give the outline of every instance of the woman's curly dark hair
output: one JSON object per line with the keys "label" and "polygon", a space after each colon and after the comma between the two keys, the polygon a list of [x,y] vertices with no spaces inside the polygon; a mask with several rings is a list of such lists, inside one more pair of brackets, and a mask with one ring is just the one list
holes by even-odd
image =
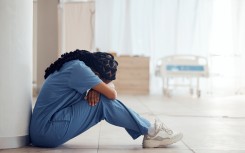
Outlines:
{"label": "woman's curly dark hair", "polygon": [[63,64],[72,60],[78,60],[82,61],[95,72],[97,72],[99,75],[101,79],[110,80],[115,80],[116,78],[116,74],[118,63],[114,58],[113,55],[105,52],[96,52],[92,53],[88,51],[84,50],[78,50],[77,48],[77,50],[67,53],[62,54],[60,58],[50,65],[45,71],[44,79],[45,77],[45,80],[48,76],[56,71],[59,71]]}

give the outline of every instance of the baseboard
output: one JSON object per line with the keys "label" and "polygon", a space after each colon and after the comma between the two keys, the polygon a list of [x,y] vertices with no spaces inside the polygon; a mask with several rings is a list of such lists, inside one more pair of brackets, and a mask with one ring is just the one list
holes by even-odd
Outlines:
{"label": "baseboard", "polygon": [[0,149],[6,149],[17,148],[25,146],[29,144],[30,143],[29,136],[30,135],[26,135],[26,136],[9,137],[0,137]]}

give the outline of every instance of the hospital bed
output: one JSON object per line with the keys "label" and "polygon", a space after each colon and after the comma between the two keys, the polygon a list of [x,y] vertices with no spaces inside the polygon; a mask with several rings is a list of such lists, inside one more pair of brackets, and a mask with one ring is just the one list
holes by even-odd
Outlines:
{"label": "hospital bed", "polygon": [[[163,91],[164,95],[170,97],[171,95],[171,89],[175,89],[177,87],[189,87],[189,91],[191,95],[195,95],[199,98],[201,96],[201,92],[199,86],[199,79],[202,77],[207,77],[209,76],[207,59],[205,57],[189,55],[172,55],[174,56],[169,56],[159,59],[157,65],[155,73],[157,77],[158,76],[161,77],[163,82]],[[183,81],[178,81],[181,80]]]}

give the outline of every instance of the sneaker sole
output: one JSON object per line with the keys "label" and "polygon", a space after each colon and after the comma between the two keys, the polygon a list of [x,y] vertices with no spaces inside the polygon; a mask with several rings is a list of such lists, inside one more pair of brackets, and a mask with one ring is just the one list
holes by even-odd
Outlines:
{"label": "sneaker sole", "polygon": [[143,148],[152,148],[167,147],[165,146],[170,145],[179,141],[183,138],[183,134],[181,133],[179,134],[178,134],[172,137],[173,138],[166,139],[162,141],[156,140],[144,140],[143,143]]}

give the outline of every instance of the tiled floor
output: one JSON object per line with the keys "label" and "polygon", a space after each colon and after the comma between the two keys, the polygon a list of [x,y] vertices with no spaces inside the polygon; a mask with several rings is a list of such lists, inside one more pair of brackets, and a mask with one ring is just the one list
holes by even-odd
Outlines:
{"label": "tiled floor", "polygon": [[63,145],[57,148],[51,149],[45,148],[25,147],[17,149],[0,150],[0,153],[37,153],[41,152],[48,153],[164,153],[241,153],[245,153],[245,110],[245,96],[240,96],[216,98],[214,97],[195,99],[190,97],[174,97],[169,99],[159,95],[143,96],[138,96],[120,95],[119,99],[140,114],[150,120],[154,120],[154,118],[158,118],[174,130],[181,131],[184,135],[183,140],[166,148],[144,149],[142,147],[142,136],[136,140],[132,140],[125,130],[121,128],[113,126],[103,121],[86,132]]}

